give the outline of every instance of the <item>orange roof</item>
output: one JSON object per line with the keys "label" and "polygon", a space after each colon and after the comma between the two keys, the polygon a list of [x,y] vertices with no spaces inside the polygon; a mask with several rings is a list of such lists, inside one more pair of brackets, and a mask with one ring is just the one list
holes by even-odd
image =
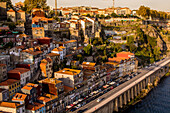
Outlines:
{"label": "orange roof", "polygon": [[46,92],[43,96],[47,97],[51,99],[55,99],[59,97],[56,95],[50,94],[46,94]]}
{"label": "orange roof", "polygon": [[130,58],[124,57],[115,57],[107,59],[110,61],[121,62],[122,60],[126,60]]}
{"label": "orange roof", "polygon": [[20,81],[20,80],[11,79],[7,79],[6,81],[0,83],[0,86],[6,86],[14,84]]}
{"label": "orange roof", "polygon": [[0,102],[0,106],[3,107],[16,108],[21,105],[19,103],[7,102]]}
{"label": "orange roof", "polygon": [[34,87],[27,86],[27,85],[22,88],[23,89],[30,90]]}
{"label": "orange roof", "polygon": [[12,70],[7,73],[18,73],[22,74],[27,72],[31,70],[30,69],[22,68],[16,68]]}
{"label": "orange roof", "polygon": [[13,96],[12,101],[24,101],[26,99],[27,95],[25,94],[20,93],[16,93],[14,97]]}
{"label": "orange roof", "polygon": [[134,55],[134,53],[128,52],[119,52],[118,55],[119,53],[123,54]]}
{"label": "orange roof", "polygon": [[45,97],[41,96],[37,98],[37,100],[45,102],[48,102],[52,100],[52,99]]}
{"label": "orange roof", "polygon": [[35,105],[30,104],[26,105],[26,109],[35,111],[45,106],[45,105],[40,103],[34,102],[33,104]]}
{"label": "orange roof", "polygon": [[82,71],[80,70],[73,69],[65,68],[64,69],[56,72],[54,73],[58,73],[70,75],[76,75],[80,73]]}
{"label": "orange roof", "polygon": [[0,64],[0,67],[6,66],[6,64]]}
{"label": "orange roof", "polygon": [[16,12],[12,9],[8,10],[10,11],[6,11],[9,12]]}
{"label": "orange roof", "polygon": [[95,66],[97,64],[95,63],[87,62],[83,62],[82,65],[91,66]]}
{"label": "orange roof", "polygon": [[61,46],[58,48],[65,49],[65,47]]}
{"label": "orange roof", "polygon": [[120,63],[112,62],[107,62],[104,64],[108,64],[113,65],[115,66],[119,64]]}
{"label": "orange roof", "polygon": [[51,51],[64,51],[60,48],[56,48]]}
{"label": "orange roof", "polygon": [[24,49],[26,47],[22,46],[17,46],[14,48],[20,49]]}
{"label": "orange roof", "polygon": [[37,39],[53,39],[48,37],[47,37],[44,37],[40,38]]}
{"label": "orange roof", "polygon": [[43,80],[38,81],[40,82],[38,83],[44,83],[57,84],[62,83],[62,81],[58,80],[55,78],[47,78]]}
{"label": "orange roof", "polygon": [[66,93],[71,91],[75,89],[74,88],[66,86],[64,86],[64,90]]}
{"label": "orange roof", "polygon": [[53,53],[49,53],[48,56],[52,57],[53,56],[60,56],[60,54]]}
{"label": "orange roof", "polygon": [[16,11],[19,12],[24,12],[26,11],[18,10],[20,11]]}
{"label": "orange roof", "polygon": [[78,47],[77,50],[83,49],[85,47],[82,46],[80,47]]}
{"label": "orange roof", "polygon": [[38,84],[29,83],[26,84],[27,86],[38,87]]}
{"label": "orange roof", "polygon": [[68,42],[66,43],[77,42],[77,40],[76,40],[70,40],[65,42]]}
{"label": "orange roof", "polygon": [[24,50],[21,52],[26,52],[33,55],[37,55],[43,53],[42,51],[35,51],[35,52],[28,50]]}
{"label": "orange roof", "polygon": [[28,83],[21,89],[32,90],[30,89],[38,87],[38,84]]}

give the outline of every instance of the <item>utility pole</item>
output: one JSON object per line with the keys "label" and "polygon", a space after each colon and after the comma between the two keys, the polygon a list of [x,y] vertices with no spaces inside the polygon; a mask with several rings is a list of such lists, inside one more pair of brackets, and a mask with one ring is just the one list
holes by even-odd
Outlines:
{"label": "utility pole", "polygon": [[114,0],[113,0],[113,4],[112,8],[114,9]]}
{"label": "utility pole", "polygon": [[56,17],[58,13],[57,10],[57,0],[55,0],[55,15]]}

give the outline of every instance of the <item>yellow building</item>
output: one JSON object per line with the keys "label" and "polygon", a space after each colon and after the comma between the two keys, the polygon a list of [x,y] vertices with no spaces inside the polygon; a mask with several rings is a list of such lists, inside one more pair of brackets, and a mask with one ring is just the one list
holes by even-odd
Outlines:
{"label": "yellow building", "polygon": [[34,27],[33,29],[32,27],[32,31],[33,39],[35,39],[45,37],[44,28],[42,27]]}
{"label": "yellow building", "polygon": [[48,95],[48,93],[58,96],[58,95],[63,93],[64,92],[64,88],[63,83],[62,81],[58,80],[55,78],[47,78],[38,82],[41,84],[42,84],[42,89],[46,89],[47,90],[43,92],[46,92]]}
{"label": "yellow building", "polygon": [[16,13],[13,9],[9,9],[11,10],[7,11],[7,19],[10,19],[14,22],[18,21],[16,19]]}
{"label": "yellow building", "polygon": [[0,102],[0,111],[2,111],[2,113],[7,113],[5,112],[10,113],[25,113],[25,106],[26,105],[12,102]]}
{"label": "yellow building", "polygon": [[62,70],[58,71],[54,73],[54,77],[61,80],[65,86],[68,86],[74,88],[76,87],[83,82],[83,72],[80,70],[65,68]]}
{"label": "yellow building", "polygon": [[25,11],[20,10],[18,11],[17,12],[17,21],[25,22],[26,20]]}
{"label": "yellow building", "polygon": [[3,88],[9,90],[9,97],[10,99],[14,96],[16,92],[20,91],[21,88],[20,81],[21,80],[9,79],[5,81],[0,83],[0,88]]}
{"label": "yellow building", "polygon": [[49,57],[44,59],[41,61],[41,62],[40,66],[43,78],[44,77],[48,77],[48,78],[52,77],[52,65],[53,63],[51,58]]}

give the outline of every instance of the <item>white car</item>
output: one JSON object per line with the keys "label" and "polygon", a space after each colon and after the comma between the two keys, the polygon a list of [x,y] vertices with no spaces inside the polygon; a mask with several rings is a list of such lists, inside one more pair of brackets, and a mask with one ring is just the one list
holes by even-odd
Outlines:
{"label": "white car", "polygon": [[98,97],[97,102],[98,102],[102,101],[104,98],[99,99]]}
{"label": "white car", "polygon": [[78,101],[76,101],[72,103],[75,105],[78,104]]}
{"label": "white car", "polygon": [[79,99],[78,102],[84,101],[83,100],[83,99]]}
{"label": "white car", "polygon": [[116,82],[113,82],[109,83],[109,85],[114,85],[115,83]]}

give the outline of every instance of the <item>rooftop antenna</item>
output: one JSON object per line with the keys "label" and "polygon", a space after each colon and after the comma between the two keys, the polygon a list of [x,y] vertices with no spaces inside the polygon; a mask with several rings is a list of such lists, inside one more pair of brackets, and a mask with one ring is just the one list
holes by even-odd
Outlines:
{"label": "rooftop antenna", "polygon": [[58,12],[57,11],[57,0],[55,0],[55,13],[56,17]]}

